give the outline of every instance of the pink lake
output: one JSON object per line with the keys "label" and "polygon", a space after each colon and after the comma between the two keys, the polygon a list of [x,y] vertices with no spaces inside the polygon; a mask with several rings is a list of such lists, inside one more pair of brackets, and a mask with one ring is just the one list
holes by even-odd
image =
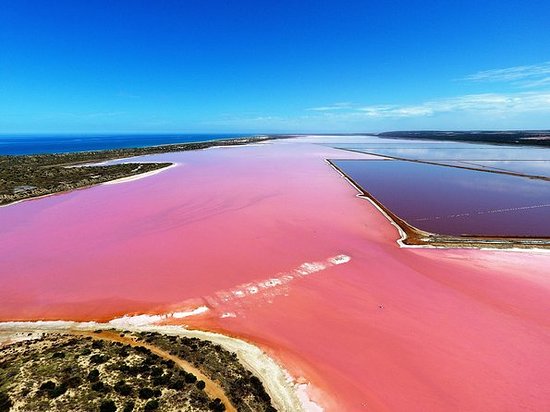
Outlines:
{"label": "pink lake", "polygon": [[327,138],[313,137],[255,145],[151,156],[147,159],[178,162],[178,166],[141,180],[95,187],[0,208],[0,320],[70,319],[75,320],[109,320],[126,314],[171,312],[206,305],[210,310],[204,314],[177,320],[190,326],[238,336],[262,347],[296,377],[310,383],[309,396],[327,411],[530,411],[550,410],[550,254],[542,252],[414,249],[397,246],[398,231],[367,201],[356,197],[356,190],[324,160],[367,157],[313,144]]}

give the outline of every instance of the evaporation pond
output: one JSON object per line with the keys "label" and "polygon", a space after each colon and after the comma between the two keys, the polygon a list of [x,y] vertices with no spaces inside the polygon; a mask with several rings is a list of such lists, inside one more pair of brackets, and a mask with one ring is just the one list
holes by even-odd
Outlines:
{"label": "evaporation pond", "polygon": [[536,179],[408,161],[390,160],[336,160],[332,162],[362,188],[394,214],[411,225],[425,231],[445,235],[509,236],[518,237],[550,237],[550,182]]}

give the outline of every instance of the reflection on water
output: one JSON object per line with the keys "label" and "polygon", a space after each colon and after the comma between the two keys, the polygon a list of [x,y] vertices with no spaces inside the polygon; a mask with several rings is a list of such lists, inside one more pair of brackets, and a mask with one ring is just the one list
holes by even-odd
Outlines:
{"label": "reflection on water", "polygon": [[449,235],[516,236],[545,237],[550,236],[550,182],[521,177],[414,162],[394,160],[336,160],[335,164],[360,186],[396,215],[419,229],[434,233]]}
{"label": "reflection on water", "polygon": [[508,160],[506,161],[467,161],[455,162],[460,166],[473,167],[490,170],[508,172],[533,176],[540,176],[550,178],[550,160],[531,161],[513,160]]}
{"label": "reflection on water", "polygon": [[332,145],[333,147],[356,151],[383,156],[402,158],[417,160],[464,160],[492,161],[513,160],[541,160],[550,161],[550,148],[502,146],[490,145],[475,145],[465,144],[462,146],[458,143],[451,145],[439,145],[435,146],[416,145],[393,147],[377,145],[359,144],[338,144]]}

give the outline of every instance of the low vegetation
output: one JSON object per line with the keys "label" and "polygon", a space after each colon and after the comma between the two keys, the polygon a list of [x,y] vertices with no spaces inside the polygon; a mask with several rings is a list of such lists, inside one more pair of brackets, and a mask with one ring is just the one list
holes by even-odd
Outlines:
{"label": "low vegetation", "polygon": [[140,338],[148,343],[165,350],[173,355],[186,360],[221,385],[232,403],[240,411],[259,412],[263,411],[272,412],[276,410],[271,404],[270,397],[265,390],[260,380],[241,365],[235,353],[227,351],[220,346],[209,341],[193,338],[166,335],[152,332],[140,334]]}
{"label": "low vegetation", "polygon": [[[13,410],[34,411],[98,411],[102,412],[161,411],[223,411],[227,408],[219,398],[211,399],[205,391],[206,384],[191,373],[187,372],[172,360],[159,356],[144,346],[69,334],[49,333],[0,347],[0,412]],[[204,374],[221,386],[232,403],[240,411],[275,411],[260,381],[240,364],[235,355],[216,345],[204,341],[153,334],[136,334],[126,336],[172,353],[194,365]]]}

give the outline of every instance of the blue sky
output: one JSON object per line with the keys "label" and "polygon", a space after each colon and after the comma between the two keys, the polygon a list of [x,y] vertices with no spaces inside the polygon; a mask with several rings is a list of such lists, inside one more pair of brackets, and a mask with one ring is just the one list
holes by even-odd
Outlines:
{"label": "blue sky", "polygon": [[41,1],[5,0],[0,13],[0,133],[113,132],[360,132],[407,129],[481,129],[550,128],[550,2],[538,0],[386,1],[199,1]]}

